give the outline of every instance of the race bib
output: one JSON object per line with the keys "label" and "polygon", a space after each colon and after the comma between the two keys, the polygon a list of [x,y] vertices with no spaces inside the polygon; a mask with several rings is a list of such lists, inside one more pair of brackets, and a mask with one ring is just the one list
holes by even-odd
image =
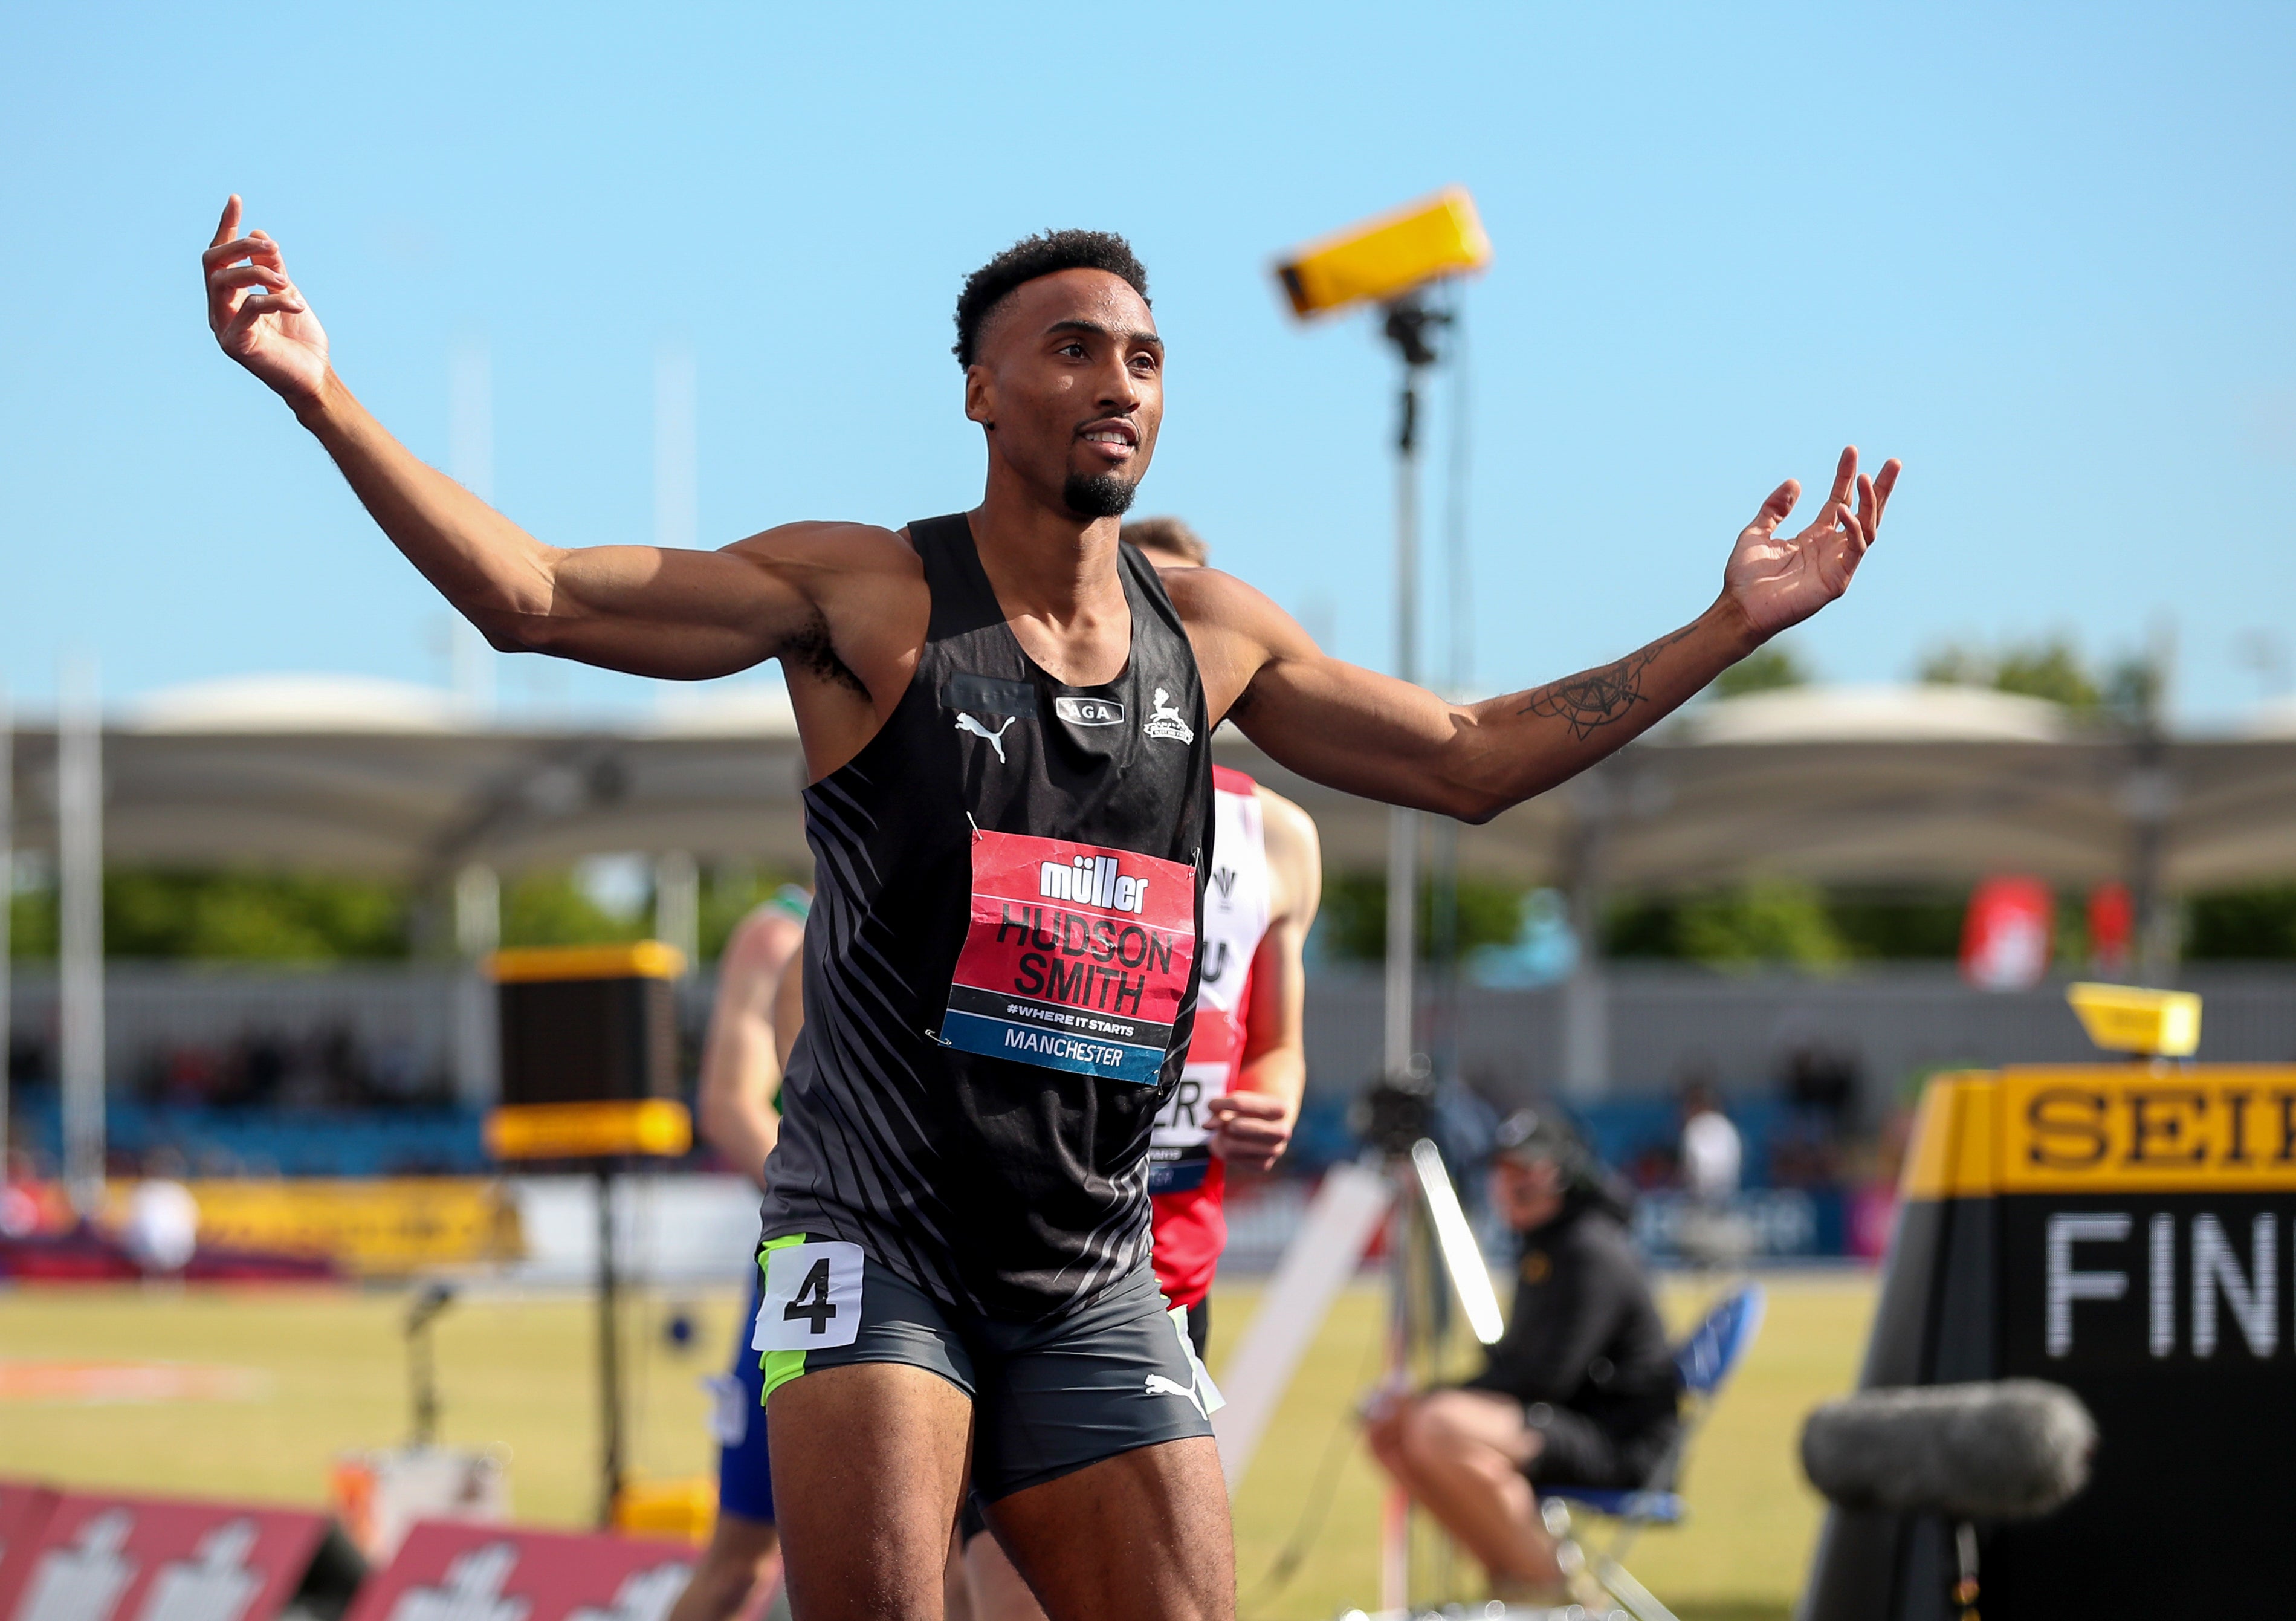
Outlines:
{"label": "race bib", "polygon": [[855,1342],[860,1324],[864,1259],[859,1245],[840,1241],[809,1241],[767,1249],[765,1284],[750,1347],[757,1351],[802,1351],[840,1347]]}
{"label": "race bib", "polygon": [[1195,873],[1192,867],[1130,852],[1027,835],[979,832],[972,843],[972,890],[967,937],[957,964],[939,1039],[952,1048],[1062,1070],[1152,1085],[1158,1083],[1194,956]]}
{"label": "race bib", "polygon": [[[1185,1192],[1202,1185],[1210,1160],[1210,1103],[1226,1092],[1233,1063],[1224,1057],[1215,1061],[1189,1061],[1183,1069],[1181,1080],[1155,1120],[1151,1141],[1149,1191],[1152,1196]],[[1212,1011],[1200,1006],[1198,1016],[1201,1024]]]}

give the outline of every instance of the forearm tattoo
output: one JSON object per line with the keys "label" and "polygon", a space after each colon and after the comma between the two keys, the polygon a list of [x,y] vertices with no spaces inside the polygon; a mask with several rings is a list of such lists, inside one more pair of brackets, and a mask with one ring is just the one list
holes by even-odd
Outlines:
{"label": "forearm tattoo", "polygon": [[1577,675],[1529,692],[1518,714],[1560,719],[1569,726],[1575,741],[1585,741],[1597,731],[1622,719],[1646,698],[1641,687],[1645,673],[1665,650],[1689,634],[1687,627],[1646,647],[1610,666]]}

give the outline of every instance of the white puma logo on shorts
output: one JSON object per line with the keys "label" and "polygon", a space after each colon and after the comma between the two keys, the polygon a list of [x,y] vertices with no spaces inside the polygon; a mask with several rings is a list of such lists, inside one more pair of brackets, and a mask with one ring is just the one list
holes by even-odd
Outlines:
{"label": "white puma logo on shorts", "polygon": [[1017,716],[1008,716],[997,730],[992,733],[982,723],[967,714],[960,712],[954,725],[957,731],[972,734],[990,741],[1001,764],[1006,761],[1001,741],[1002,733],[1013,724]]}
{"label": "white puma logo on shorts", "polygon": [[1144,1394],[1178,1396],[1191,1402],[1201,1414],[1205,1412],[1204,1404],[1200,1396],[1192,1387],[1181,1385],[1164,1377],[1152,1373],[1145,1376]]}

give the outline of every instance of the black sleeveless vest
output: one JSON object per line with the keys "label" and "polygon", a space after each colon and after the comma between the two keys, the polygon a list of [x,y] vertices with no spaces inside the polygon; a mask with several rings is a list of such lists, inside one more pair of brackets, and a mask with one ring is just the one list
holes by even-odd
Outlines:
{"label": "black sleeveless vest", "polygon": [[1193,1022],[1201,888],[1212,826],[1209,725],[1193,648],[1153,568],[1130,546],[1119,552],[1133,631],[1126,669],[1108,685],[1078,689],[1055,681],[1022,652],[983,572],[965,516],[909,525],[932,602],[927,643],[900,704],[859,755],[805,792],[817,891],[805,936],[804,1023],[782,1089],[783,1130],[767,1167],[763,1235],[841,1239],[937,1297],[1005,1320],[1035,1321],[1095,1297],[1145,1265],[1149,1241],[1146,1151],[1155,1113],[1177,1080]]}

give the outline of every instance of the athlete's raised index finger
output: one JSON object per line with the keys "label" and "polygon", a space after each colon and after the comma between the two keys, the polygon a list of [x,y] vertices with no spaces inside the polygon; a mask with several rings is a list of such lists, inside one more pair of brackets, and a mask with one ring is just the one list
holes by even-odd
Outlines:
{"label": "athlete's raised index finger", "polygon": [[217,230],[210,242],[210,248],[219,247],[231,241],[235,236],[242,212],[242,198],[234,192],[227,199]]}

